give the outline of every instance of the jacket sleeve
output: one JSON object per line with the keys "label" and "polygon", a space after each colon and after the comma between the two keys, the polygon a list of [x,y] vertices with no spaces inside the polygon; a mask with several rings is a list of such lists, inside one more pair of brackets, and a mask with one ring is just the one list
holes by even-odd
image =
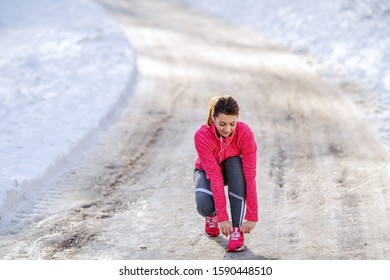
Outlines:
{"label": "jacket sleeve", "polygon": [[256,177],[257,151],[257,145],[253,133],[249,127],[246,124],[240,142],[242,157],[242,161],[244,177],[246,182],[246,205],[247,207],[245,217],[246,220],[251,221],[258,222],[258,202],[257,198]]}
{"label": "jacket sleeve", "polygon": [[209,136],[202,132],[196,132],[194,137],[195,147],[202,165],[207,177],[210,181],[210,185],[214,200],[217,217],[218,222],[222,222],[228,220],[229,218],[226,208],[226,199],[224,191],[224,182],[222,172],[217,160],[214,155],[214,148],[212,140]]}

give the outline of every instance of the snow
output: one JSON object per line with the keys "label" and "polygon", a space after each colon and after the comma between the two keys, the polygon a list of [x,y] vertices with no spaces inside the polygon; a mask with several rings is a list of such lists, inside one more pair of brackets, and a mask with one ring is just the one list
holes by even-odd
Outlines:
{"label": "snow", "polygon": [[[376,108],[362,108],[363,113],[377,131],[383,142],[387,151],[390,151],[390,72],[390,12],[390,2],[381,0],[361,0],[319,1],[299,0],[291,1],[285,0],[263,1],[255,0],[233,0],[219,1],[197,0],[180,0],[203,12],[246,27],[261,33],[289,47],[296,52],[311,55],[332,69],[334,73],[327,73],[329,80],[338,83],[353,82],[372,92],[370,103],[375,104]],[[353,101],[360,102],[367,98],[362,92],[356,92]]]}
{"label": "snow", "polygon": [[58,1],[42,0],[1,0],[0,5],[0,184],[0,217],[21,200],[29,196],[37,189],[42,189],[48,179],[52,179],[56,173],[77,157],[86,145],[90,143],[98,131],[113,121],[123,105],[131,97],[131,89],[135,74],[135,62],[133,50],[119,28],[98,5],[90,1],[76,0],[62,0]]}

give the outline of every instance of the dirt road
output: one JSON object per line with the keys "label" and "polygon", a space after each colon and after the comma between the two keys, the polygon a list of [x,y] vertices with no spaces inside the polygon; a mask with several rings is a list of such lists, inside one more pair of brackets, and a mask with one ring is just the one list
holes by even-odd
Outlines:
{"label": "dirt road", "polygon": [[[390,259],[390,183],[388,159],[376,135],[347,96],[348,89],[338,88],[325,80],[314,70],[308,58],[291,54],[287,49],[271,43],[257,34],[199,14],[174,1],[118,1],[100,0],[99,2],[120,24],[136,50],[138,62],[138,80],[133,97],[123,117],[110,128],[102,132],[95,146],[86,151],[81,160],[30,207],[18,211],[11,227],[0,237],[0,258],[5,259]],[[257,177],[260,220],[252,234],[246,236],[247,251],[239,253],[226,253],[227,239],[223,236],[211,240],[203,234],[203,219],[195,211],[192,176],[195,153],[193,146],[193,132],[205,121],[208,99],[213,96],[227,93],[235,96],[241,107],[240,118],[252,126],[259,148]]]}

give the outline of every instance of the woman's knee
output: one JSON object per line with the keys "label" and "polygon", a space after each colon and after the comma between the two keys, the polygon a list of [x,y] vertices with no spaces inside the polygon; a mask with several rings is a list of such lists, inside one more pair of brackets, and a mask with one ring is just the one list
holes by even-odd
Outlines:
{"label": "woman's knee", "polygon": [[231,157],[225,160],[225,169],[228,170],[237,170],[242,171],[242,160],[240,156],[234,156],[236,157]]}
{"label": "woman's knee", "polygon": [[242,162],[241,157],[232,157],[228,159],[227,159],[225,163],[225,166],[224,177],[226,180],[227,185],[232,186],[238,185],[239,186],[245,186],[245,180],[242,167]]}
{"label": "woman's knee", "polygon": [[207,179],[205,171],[201,170],[195,170],[194,177],[195,189],[195,193],[196,207],[199,214],[205,217],[211,216],[215,211],[214,200],[212,194],[212,192],[210,186],[210,181]]}
{"label": "woman's knee", "polygon": [[196,200],[197,210],[200,215],[204,217],[212,216],[211,215],[215,213],[215,208],[214,204],[213,197],[208,194],[207,194],[200,192],[196,192]]}

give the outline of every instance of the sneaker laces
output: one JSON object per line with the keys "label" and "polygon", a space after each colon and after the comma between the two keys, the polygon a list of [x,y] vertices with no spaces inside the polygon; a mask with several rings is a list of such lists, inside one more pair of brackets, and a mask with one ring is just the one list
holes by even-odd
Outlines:
{"label": "sneaker laces", "polygon": [[231,235],[231,240],[239,240],[239,239],[241,235],[242,234],[238,231],[234,231]]}
{"label": "sneaker laces", "polygon": [[215,216],[213,217],[207,217],[206,219],[208,227],[213,228],[215,228],[217,225],[217,220]]}

